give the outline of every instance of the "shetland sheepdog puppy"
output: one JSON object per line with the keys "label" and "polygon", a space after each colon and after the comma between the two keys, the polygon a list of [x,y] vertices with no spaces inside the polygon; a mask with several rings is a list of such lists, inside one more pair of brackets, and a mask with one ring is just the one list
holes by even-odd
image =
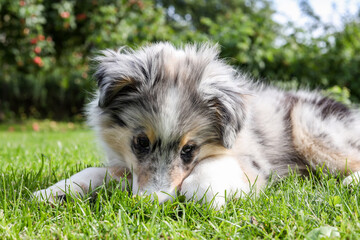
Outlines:
{"label": "shetland sheepdog puppy", "polygon": [[237,197],[249,192],[252,187],[259,189],[267,184],[271,175],[283,177],[293,170],[301,174],[320,166],[325,167],[331,172],[343,173],[346,177],[343,184],[349,184],[359,179],[360,163],[360,113],[316,92],[302,91],[286,91],[256,83],[220,59],[218,45],[204,44],[192,44],[177,48],[169,43],[155,43],[136,50],[122,48],[118,51],[106,50],[94,59],[97,64],[94,76],[97,82],[98,90],[94,98],[87,106],[87,120],[94,130],[106,154],[106,167],[96,168],[88,168],[47,188],[34,193],[35,199],[53,202],[67,194],[80,196],[112,179],[121,180],[125,175],[131,184],[133,195],[150,195],[158,199],[160,203],[173,198],[178,194],[185,195],[187,199],[200,200],[213,203],[214,207],[220,207],[225,204],[227,197]]}

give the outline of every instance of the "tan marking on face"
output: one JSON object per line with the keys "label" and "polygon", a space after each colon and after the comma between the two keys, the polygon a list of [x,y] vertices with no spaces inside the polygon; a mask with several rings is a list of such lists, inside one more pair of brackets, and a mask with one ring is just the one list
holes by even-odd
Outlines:
{"label": "tan marking on face", "polygon": [[191,131],[188,132],[180,139],[179,148],[180,149],[187,144],[191,143],[195,144],[196,143],[195,139],[196,140],[199,130],[197,126],[194,126]]}
{"label": "tan marking on face", "polygon": [[153,143],[154,145],[155,140],[156,142],[156,137],[154,129],[149,125],[145,125],[145,133],[150,141],[152,145]]}
{"label": "tan marking on face", "polygon": [[136,160],[134,155],[132,152],[130,144],[131,144],[132,138],[133,137],[131,131],[126,128],[115,126],[116,127],[108,128],[104,128],[100,133],[102,138],[112,150],[120,156],[124,158],[123,159],[128,165],[129,166],[136,164]]}
{"label": "tan marking on face", "polygon": [[[172,188],[176,188],[179,190],[180,187],[184,179],[190,174],[191,170],[190,167],[188,170],[184,170],[181,165],[177,166],[176,166],[170,171],[171,181],[172,184],[171,185]],[[181,161],[180,159],[177,160]]]}
{"label": "tan marking on face", "polygon": [[[131,143],[133,138],[133,134],[129,129],[118,127],[113,128],[107,128],[102,131],[102,136],[105,141],[109,147],[121,156],[123,156],[124,160],[128,165],[133,167],[134,172],[138,175],[138,184],[140,189],[147,185],[150,178],[150,175],[147,170],[145,166],[138,164],[136,157],[133,153],[131,147]],[[129,170],[125,168],[119,168],[115,167],[110,169],[112,175],[113,174],[117,177],[121,177],[126,174],[128,180],[132,179],[132,175],[131,175]]]}
{"label": "tan marking on face", "polygon": [[186,145],[188,142],[190,138],[191,134],[192,133],[188,133],[182,137],[179,144],[179,149],[182,149],[184,145]]}
{"label": "tan marking on face", "polygon": [[199,153],[198,158],[200,160],[207,158],[219,156],[226,155],[231,155],[233,154],[232,151],[219,144],[209,144],[202,146]]}

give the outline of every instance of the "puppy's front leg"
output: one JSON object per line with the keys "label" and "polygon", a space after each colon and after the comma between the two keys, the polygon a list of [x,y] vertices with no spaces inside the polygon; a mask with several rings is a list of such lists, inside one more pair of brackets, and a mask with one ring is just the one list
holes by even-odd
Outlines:
{"label": "puppy's front leg", "polygon": [[204,202],[212,202],[212,207],[219,208],[226,203],[226,197],[239,197],[243,192],[248,193],[251,185],[236,159],[232,157],[226,156],[227,157],[205,159],[198,164],[187,178],[183,182],[181,186],[181,194],[185,195],[187,199],[201,200]]}
{"label": "puppy's front leg", "polygon": [[[56,198],[63,198],[67,193],[74,197],[81,197],[87,193],[91,190],[103,184],[107,184],[110,179],[113,178],[120,181],[122,177],[127,176],[128,171],[124,168],[112,167],[113,168],[108,168],[90,167],[92,168],[87,168],[75,174],[69,178],[62,180],[46,189],[39,190],[33,193],[35,199],[42,201],[56,202]],[[122,187],[125,188],[125,183]]]}

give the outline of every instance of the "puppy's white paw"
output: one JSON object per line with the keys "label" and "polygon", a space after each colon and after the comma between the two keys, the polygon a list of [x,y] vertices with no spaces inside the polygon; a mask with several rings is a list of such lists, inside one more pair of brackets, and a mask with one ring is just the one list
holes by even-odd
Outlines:
{"label": "puppy's white paw", "polygon": [[343,184],[347,186],[350,185],[355,185],[360,183],[360,171],[356,172],[348,176],[343,180]]}
{"label": "puppy's white paw", "polygon": [[222,188],[217,191],[214,191],[214,190],[209,183],[202,183],[197,179],[195,174],[193,174],[184,180],[182,184],[180,193],[186,197],[186,199],[190,199],[194,201],[202,201],[200,202],[204,204],[207,203],[213,208],[219,210],[222,206],[226,204],[224,193],[226,191]]}
{"label": "puppy's white paw", "polygon": [[49,188],[40,190],[33,193],[33,199],[38,201],[54,203],[58,201],[60,202],[64,200],[66,200],[66,196],[69,195],[73,197],[81,198],[83,195],[83,189],[79,186],[60,186],[54,185],[50,187]]}
{"label": "puppy's white paw", "polygon": [[50,188],[40,190],[33,193],[33,199],[38,201],[47,202],[53,203],[64,198],[65,198],[65,192],[58,188],[54,188],[50,187]]}

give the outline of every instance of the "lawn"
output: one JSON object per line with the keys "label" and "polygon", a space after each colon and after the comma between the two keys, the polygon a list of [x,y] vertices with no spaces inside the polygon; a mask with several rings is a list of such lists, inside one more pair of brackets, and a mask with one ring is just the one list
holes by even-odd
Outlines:
{"label": "lawn", "polygon": [[128,193],[117,190],[117,183],[113,182],[109,186],[98,189],[98,194],[80,200],[74,199],[62,204],[53,205],[31,201],[31,192],[46,187],[88,166],[99,166],[102,154],[96,146],[92,132],[84,128],[47,129],[38,131],[37,127],[23,128],[5,126],[0,130],[0,238],[5,239],[157,239],[260,239],[268,238],[295,239],[318,239],[322,236],[340,237],[346,239],[360,239],[359,206],[360,202],[359,197],[360,187],[356,186],[352,188],[341,186],[341,177],[324,175],[320,172],[306,177],[300,177],[293,174],[289,177],[269,186],[261,193],[230,201],[223,209],[217,211],[193,202],[184,202],[180,199],[160,205],[151,202],[146,198],[133,197]]}

